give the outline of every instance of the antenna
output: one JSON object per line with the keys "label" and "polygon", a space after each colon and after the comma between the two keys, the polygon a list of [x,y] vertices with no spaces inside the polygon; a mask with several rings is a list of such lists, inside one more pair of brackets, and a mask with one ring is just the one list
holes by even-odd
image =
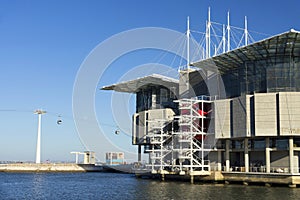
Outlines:
{"label": "antenna", "polygon": [[210,16],[210,6],[208,9],[208,19],[206,27],[206,58],[209,58],[211,54],[210,53],[210,46],[211,42],[210,37],[210,29],[211,25]]}
{"label": "antenna", "polygon": [[223,46],[222,44],[223,48],[223,53],[227,52],[226,51],[226,41],[225,34],[226,34],[225,30],[225,26],[223,23],[223,28],[222,32],[223,34],[222,38]]}
{"label": "antenna", "polygon": [[227,21],[227,51],[230,51],[230,14],[228,10]]}
{"label": "antenna", "polygon": [[248,30],[247,26],[248,28],[247,21],[247,16],[245,16],[245,28],[244,32],[245,36],[245,46],[249,45],[248,44]]}
{"label": "antenna", "polygon": [[189,56],[190,51],[189,53],[190,49],[189,47],[190,43],[189,45],[190,34],[189,19],[189,15],[187,18],[187,30],[186,34],[187,38],[187,69],[191,68],[190,67],[189,64],[190,66],[190,54]]}
{"label": "antenna", "polygon": [[214,45],[214,56],[218,55],[217,54],[217,47],[218,46]]}
{"label": "antenna", "polygon": [[44,114],[47,112],[42,110],[37,110],[34,113],[34,114],[38,114],[38,134],[37,139],[36,154],[36,164],[40,164],[41,160],[41,118],[42,114]]}

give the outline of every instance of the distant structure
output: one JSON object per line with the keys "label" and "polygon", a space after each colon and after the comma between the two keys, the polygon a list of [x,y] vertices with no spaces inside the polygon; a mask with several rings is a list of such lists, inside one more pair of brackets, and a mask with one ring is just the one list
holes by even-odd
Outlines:
{"label": "distant structure", "polygon": [[106,155],[106,165],[119,165],[124,164],[124,153],[122,152],[107,152]]}
{"label": "distant structure", "polygon": [[75,160],[76,158],[75,163],[78,164],[79,164],[79,155],[83,155],[84,156],[83,160],[83,164],[95,164],[95,152],[91,151],[77,152],[73,151],[75,152],[70,152],[71,154],[75,154]]}
{"label": "distant structure", "polygon": [[37,110],[33,113],[38,115],[38,132],[37,139],[36,154],[36,164],[40,164],[41,162],[41,123],[42,115],[46,113],[46,111],[41,110]]}

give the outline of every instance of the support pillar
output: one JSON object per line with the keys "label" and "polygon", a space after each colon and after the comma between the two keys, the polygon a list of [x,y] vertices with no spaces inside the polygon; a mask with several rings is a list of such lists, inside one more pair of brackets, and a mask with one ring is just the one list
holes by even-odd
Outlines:
{"label": "support pillar", "polygon": [[40,164],[41,160],[40,162],[41,158],[41,115],[42,114],[38,113],[38,134],[37,139],[36,154],[36,164]]}
{"label": "support pillar", "polygon": [[290,167],[289,172],[292,173],[293,173],[294,169],[293,171],[294,165],[294,151],[293,142],[293,138],[291,138],[293,137],[289,138],[289,165]]}
{"label": "support pillar", "polygon": [[248,138],[245,138],[244,141],[244,154],[245,168],[245,172],[249,172],[249,158],[248,143]]}
{"label": "support pillar", "polygon": [[37,139],[36,154],[36,164],[40,164],[41,162],[41,120],[42,114],[44,114],[47,112],[42,110],[37,110],[33,113],[36,114],[38,114],[38,134]]}
{"label": "support pillar", "polygon": [[217,159],[218,160],[217,165],[217,171],[222,171],[222,166],[221,161],[222,163],[221,159],[222,161],[221,156],[221,152],[222,151],[218,150],[217,155],[218,156]]}
{"label": "support pillar", "polygon": [[138,145],[138,162],[141,162],[141,145]]}
{"label": "support pillar", "polygon": [[75,159],[76,164],[78,164],[78,153],[76,153],[76,159],[75,157],[76,161]]}
{"label": "support pillar", "polygon": [[225,171],[228,172],[230,171],[230,153],[229,152],[230,140],[227,139],[226,141],[225,156],[226,163],[226,167]]}
{"label": "support pillar", "polygon": [[194,184],[194,176],[192,174],[190,178],[192,178],[190,180],[191,184]]}
{"label": "support pillar", "polygon": [[270,173],[270,141],[268,136],[265,140],[266,147],[265,151],[265,155],[266,161],[265,159],[266,167],[266,173]]}
{"label": "support pillar", "polygon": [[165,181],[165,174],[163,172],[161,175],[161,180],[164,181]]}

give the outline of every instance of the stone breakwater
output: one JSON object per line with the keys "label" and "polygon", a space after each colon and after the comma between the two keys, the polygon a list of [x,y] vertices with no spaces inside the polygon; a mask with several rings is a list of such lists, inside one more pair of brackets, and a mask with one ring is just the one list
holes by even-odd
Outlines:
{"label": "stone breakwater", "polygon": [[96,166],[92,164],[83,164],[63,163],[44,163],[40,164],[30,163],[20,163],[14,164],[16,163],[12,164],[0,164],[0,172],[99,172],[103,170],[102,166]]}

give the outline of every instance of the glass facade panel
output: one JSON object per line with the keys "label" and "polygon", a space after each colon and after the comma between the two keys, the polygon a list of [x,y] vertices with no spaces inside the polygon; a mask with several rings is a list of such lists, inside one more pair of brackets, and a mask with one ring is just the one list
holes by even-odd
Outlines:
{"label": "glass facade panel", "polygon": [[224,84],[227,96],[239,96],[240,92],[240,79],[239,74],[237,70],[233,71],[230,71],[232,72],[223,75],[222,77]]}
{"label": "glass facade panel", "polygon": [[286,139],[278,139],[276,142],[276,148],[279,149],[284,150],[288,149],[288,140]]}
{"label": "glass facade panel", "polygon": [[[263,47],[259,46],[253,47],[249,45],[243,53],[237,52],[215,57],[216,64],[219,68],[222,74],[221,75],[226,91],[226,98],[232,98],[247,94],[275,92],[281,92],[300,91],[300,57],[299,48],[295,47],[300,44],[299,38],[293,35],[293,39],[288,43],[286,36],[279,38],[282,40],[271,41],[268,45]],[[207,89],[208,88],[202,85],[206,85],[202,78],[198,75],[195,81],[190,82],[197,96],[202,95],[209,95]],[[234,56],[239,54],[239,60]],[[290,43],[295,45],[286,45]]]}
{"label": "glass facade panel", "polygon": [[142,90],[138,92],[137,91],[136,102],[136,111],[139,112],[150,109],[152,104],[152,90],[150,89],[146,90]]}
{"label": "glass facade panel", "polygon": [[249,94],[267,92],[295,91],[300,91],[300,70],[299,57],[295,58],[286,57],[282,56],[277,56],[275,64],[273,58],[262,60],[248,61],[235,70],[230,70],[222,75],[222,78],[225,86],[227,97],[230,98],[239,96],[243,94]]}
{"label": "glass facade panel", "polygon": [[177,105],[177,104],[173,102],[176,98],[176,94],[174,94],[174,92],[176,93],[176,88],[172,88],[173,92],[169,89],[162,86],[156,86],[158,87],[153,86],[149,86],[143,89],[141,89],[138,93],[137,91],[136,102],[136,111],[139,112],[146,110],[152,109],[171,108],[175,109],[176,111]]}

